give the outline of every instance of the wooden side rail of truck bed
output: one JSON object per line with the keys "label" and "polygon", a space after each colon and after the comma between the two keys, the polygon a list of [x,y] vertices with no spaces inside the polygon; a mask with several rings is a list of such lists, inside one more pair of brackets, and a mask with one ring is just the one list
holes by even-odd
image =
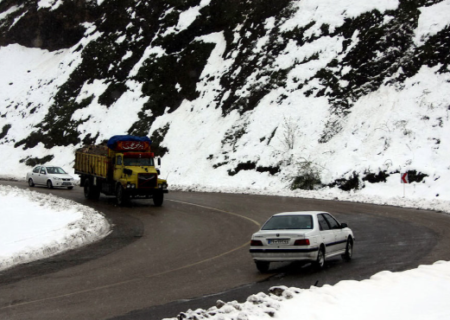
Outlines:
{"label": "wooden side rail of truck bed", "polygon": [[80,174],[86,174],[104,178],[107,178],[109,161],[107,156],[91,154],[79,152],[76,152],[75,159],[75,173]]}

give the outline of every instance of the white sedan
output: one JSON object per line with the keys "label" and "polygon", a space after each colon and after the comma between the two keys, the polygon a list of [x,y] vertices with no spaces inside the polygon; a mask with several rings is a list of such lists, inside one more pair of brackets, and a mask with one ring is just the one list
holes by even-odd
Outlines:
{"label": "white sedan", "polygon": [[63,187],[72,190],[75,182],[73,177],[66,173],[61,167],[53,166],[35,166],[32,171],[27,173],[26,179],[30,187],[34,187],[36,185],[44,185],[50,188],[59,187]]}
{"label": "white sedan", "polygon": [[250,252],[256,264],[258,270],[265,273],[269,268],[270,262],[289,261],[308,261],[312,262],[319,268],[323,268],[326,259],[334,256],[341,255],[344,260],[351,260],[353,251],[354,237],[352,230],[348,227],[346,223],[340,223],[330,213],[319,211],[304,211],[302,212],[291,212],[275,214],[267,221],[259,231],[252,236],[250,246]]}

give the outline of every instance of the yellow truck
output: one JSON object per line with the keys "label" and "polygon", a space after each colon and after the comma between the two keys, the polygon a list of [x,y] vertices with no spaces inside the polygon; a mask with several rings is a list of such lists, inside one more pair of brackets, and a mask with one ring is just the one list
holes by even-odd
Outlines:
{"label": "yellow truck", "polygon": [[[115,195],[118,205],[122,205],[128,202],[132,198],[152,198],[155,206],[162,206],[165,193],[168,193],[168,185],[166,180],[159,178],[160,172],[155,167],[155,157],[153,152],[151,152],[151,140],[147,137],[125,136],[113,136],[108,140],[107,144],[87,146],[81,148],[76,151],[75,158],[75,173],[80,176],[80,186],[84,188],[84,194],[87,199],[98,199],[101,193],[108,195]],[[158,159],[158,165],[160,165],[160,159]]]}

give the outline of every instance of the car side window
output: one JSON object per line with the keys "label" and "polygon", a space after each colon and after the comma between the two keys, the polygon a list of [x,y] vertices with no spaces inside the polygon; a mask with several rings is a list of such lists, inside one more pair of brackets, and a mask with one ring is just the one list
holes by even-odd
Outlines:
{"label": "car side window", "polygon": [[123,157],[119,156],[117,158],[117,165],[122,165],[122,158]]}
{"label": "car side window", "polygon": [[328,214],[324,214],[324,218],[326,219],[329,224],[331,229],[340,229],[340,225],[332,216]]}
{"label": "car side window", "polygon": [[40,173],[42,174],[46,174],[46,172],[44,168],[42,166]]}
{"label": "car side window", "polygon": [[327,222],[323,216],[323,214],[320,214],[316,217],[318,217],[318,221],[320,230],[324,231],[325,230],[329,230],[330,228]]}
{"label": "car side window", "polygon": [[41,167],[39,166],[33,169],[33,173],[39,173]]}

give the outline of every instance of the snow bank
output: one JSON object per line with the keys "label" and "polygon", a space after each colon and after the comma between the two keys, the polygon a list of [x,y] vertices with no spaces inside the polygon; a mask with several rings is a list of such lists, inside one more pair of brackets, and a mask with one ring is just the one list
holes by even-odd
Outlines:
{"label": "snow bank", "polygon": [[283,286],[270,288],[270,294],[260,293],[250,296],[245,303],[232,302],[226,303],[218,301],[217,306],[206,310],[201,309],[188,311],[179,315],[178,319],[241,320],[264,319],[274,319],[293,320],[304,319],[327,320],[380,319],[389,320],[406,319],[410,320],[421,319],[433,320],[450,319],[450,311],[448,307],[448,298],[450,294],[450,262],[439,261],[432,265],[422,266],[416,269],[395,273],[384,271],[376,274],[367,280],[359,281],[342,281],[333,286],[326,285],[319,288],[314,286],[309,289],[288,288]]}
{"label": "snow bank", "polygon": [[94,242],[105,237],[110,231],[110,226],[106,219],[99,213],[92,209],[69,200],[63,199],[53,196],[7,186],[0,186],[0,203],[2,207],[0,214],[0,271],[16,265],[41,259]]}
{"label": "snow bank", "polygon": [[[280,190],[275,190],[265,187],[259,189],[255,188],[219,187],[213,187],[196,184],[190,186],[174,184],[170,184],[170,189],[174,190],[194,192],[205,192],[228,193],[248,194],[274,196],[287,197],[295,197],[315,199],[326,200],[344,201],[366,203],[381,205],[388,205],[409,208],[413,208],[426,210],[441,211],[446,213],[450,213],[450,201],[434,199],[429,200],[418,196],[415,189],[415,185],[409,185],[405,186],[406,197],[398,196],[389,196],[388,192],[394,188],[404,190],[400,187],[398,182],[392,182],[396,178],[400,179],[400,174],[396,174],[391,180],[390,186],[384,195],[370,194],[370,188],[362,193],[359,191],[352,191],[348,192],[333,188],[328,187],[321,190],[290,190],[286,189]],[[417,195],[414,199],[413,195]]]}

